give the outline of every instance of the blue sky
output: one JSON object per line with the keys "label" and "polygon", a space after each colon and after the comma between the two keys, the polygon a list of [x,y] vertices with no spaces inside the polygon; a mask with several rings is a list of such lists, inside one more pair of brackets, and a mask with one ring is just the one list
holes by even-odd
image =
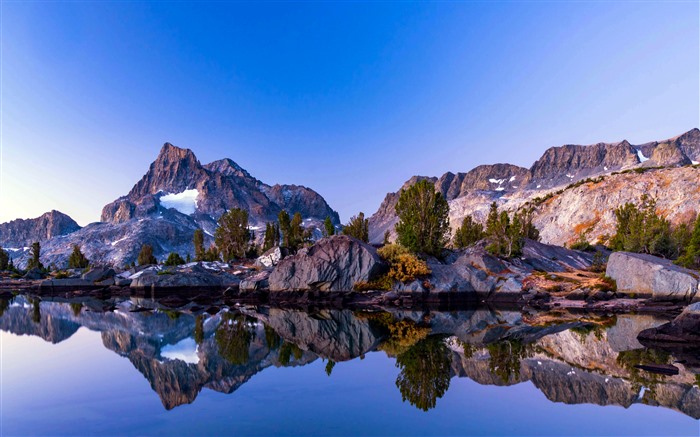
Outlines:
{"label": "blue sky", "polygon": [[127,192],[141,178],[165,141],[192,149],[203,163],[229,156],[265,183],[294,183],[309,186],[323,195],[344,221],[358,212],[374,213],[387,191],[394,191],[413,174],[440,175],[447,171],[466,171],[479,164],[505,162],[528,166],[548,147],[569,143],[585,144],[626,139],[638,143],[675,136],[700,125],[700,7],[698,2],[238,2],[2,2],[2,186],[0,192],[0,221],[34,217],[53,208],[65,212],[83,225],[98,220],[102,206]]}

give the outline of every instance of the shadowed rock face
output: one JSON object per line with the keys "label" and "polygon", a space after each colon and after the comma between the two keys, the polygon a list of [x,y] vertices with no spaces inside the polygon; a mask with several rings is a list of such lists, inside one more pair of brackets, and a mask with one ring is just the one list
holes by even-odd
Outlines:
{"label": "shadowed rock face", "polygon": [[69,234],[80,229],[80,226],[70,217],[58,211],[53,210],[33,219],[19,219],[0,224],[0,247],[7,248],[20,248],[29,246],[36,241],[42,242],[51,238]]}
{"label": "shadowed rock face", "polygon": [[356,283],[363,281],[370,281],[374,279],[386,270],[386,266],[377,254],[374,248],[352,237],[342,235],[324,238],[311,247],[303,249],[293,256],[283,259],[272,272],[269,278],[269,287],[271,292],[292,290],[351,291]]}
{"label": "shadowed rock face", "polygon": [[[692,212],[697,210],[700,200],[698,185],[698,170],[687,166],[700,161],[700,130],[694,129],[684,134],[667,140],[639,145],[633,145],[626,141],[615,143],[601,143],[588,146],[570,145],[550,148],[528,169],[506,164],[480,166],[467,173],[447,173],[439,178],[420,176],[414,176],[403,185],[402,189],[424,178],[435,182],[436,190],[444,194],[450,205],[450,220],[452,228],[456,229],[468,214],[481,221],[485,220],[489,205],[495,200],[501,208],[511,211],[534,199],[552,194],[552,198],[544,203],[536,202],[535,224],[541,232],[542,242],[561,245],[575,241],[580,233],[590,229],[589,236],[592,242],[605,233],[610,234],[614,219],[613,210],[626,202],[636,202],[644,192],[658,198],[658,209],[669,213],[673,224],[687,221],[692,218]],[[392,232],[397,221],[395,207],[401,190],[386,196],[380,207],[370,218],[370,242],[381,243],[385,230]],[[659,166],[670,167],[662,170],[650,170],[643,174],[634,172],[607,177],[602,183],[588,183],[556,193],[570,184],[619,171]]]}

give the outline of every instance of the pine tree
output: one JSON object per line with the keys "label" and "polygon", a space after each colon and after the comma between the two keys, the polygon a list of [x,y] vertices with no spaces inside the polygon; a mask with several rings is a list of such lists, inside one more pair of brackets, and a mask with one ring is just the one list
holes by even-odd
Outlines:
{"label": "pine tree", "polygon": [[350,220],[348,224],[343,227],[342,233],[349,236],[353,237],[364,242],[368,242],[369,238],[368,234],[369,228],[368,219],[365,219],[364,213],[360,212],[357,216],[353,216]]}
{"label": "pine tree", "polygon": [[279,228],[282,234],[281,239],[281,246],[289,248],[290,247],[289,234],[290,234],[291,222],[289,215],[284,209],[278,215]]}
{"label": "pine tree", "polygon": [[458,249],[462,249],[472,245],[484,238],[483,224],[475,222],[471,216],[466,216],[463,220],[461,226],[456,231],[454,237],[454,246]]}
{"label": "pine tree", "polygon": [[176,266],[184,264],[185,262],[179,254],[172,252],[171,252],[165,262],[164,265],[169,266]]}
{"label": "pine tree", "polygon": [[616,251],[624,250],[629,252],[644,253],[670,258],[679,251],[675,244],[669,221],[656,214],[656,201],[644,193],[640,199],[640,204],[628,203],[616,209],[615,214],[617,222],[616,231],[610,242],[611,248]]}
{"label": "pine tree", "polygon": [[199,262],[204,260],[205,255],[204,242],[204,234],[202,229],[198,229],[194,231],[193,241],[195,253],[195,261]]}
{"label": "pine tree", "polygon": [[265,252],[273,247],[277,244],[276,228],[275,224],[267,222],[266,227],[263,248],[263,252]]}
{"label": "pine tree", "polygon": [[683,254],[677,261],[678,264],[688,268],[696,269],[700,268],[700,217],[697,217],[690,240],[687,245]]}
{"label": "pine tree", "polygon": [[8,268],[10,260],[9,253],[0,247],[0,270],[8,270]]}
{"label": "pine tree", "polygon": [[139,265],[143,266],[148,265],[157,264],[158,262],[153,253],[153,247],[147,244],[143,244],[137,259]]}
{"label": "pine tree", "polygon": [[296,212],[292,218],[287,234],[288,238],[286,237],[288,245],[287,247],[293,252],[295,252],[311,239],[310,232],[305,231],[302,225],[303,223],[303,219],[300,213]]}
{"label": "pine tree", "polygon": [[40,260],[40,250],[41,250],[39,242],[34,242],[31,247],[31,257],[28,262],[27,267],[28,271],[32,269],[37,268],[44,271],[44,266]]}
{"label": "pine tree", "polygon": [[327,237],[335,235],[335,228],[330,217],[331,216],[327,216],[324,221],[324,229],[323,233],[324,237]]}
{"label": "pine tree", "polygon": [[395,228],[398,235],[398,243],[415,253],[424,253],[429,255],[440,256],[450,237],[449,218],[448,220],[449,208],[448,203],[440,192],[436,191],[433,184],[427,180],[422,180],[401,192],[395,209],[399,220]]}
{"label": "pine tree", "polygon": [[69,257],[68,264],[69,268],[76,269],[82,269],[87,268],[89,264],[89,260],[85,257],[78,245],[73,245],[73,251]]}
{"label": "pine tree", "polygon": [[215,233],[215,239],[217,247],[221,252],[226,263],[236,258],[243,258],[249,243],[252,239],[252,235],[248,226],[248,212],[239,208],[235,208],[222,215],[218,221],[219,226]]}

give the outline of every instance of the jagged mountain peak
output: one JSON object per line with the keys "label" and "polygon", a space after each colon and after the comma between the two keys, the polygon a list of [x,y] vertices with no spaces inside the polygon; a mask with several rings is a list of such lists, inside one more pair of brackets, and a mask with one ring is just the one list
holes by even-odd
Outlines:
{"label": "jagged mountain peak", "polygon": [[207,170],[227,176],[232,176],[246,178],[253,178],[250,174],[233,160],[229,158],[223,158],[204,165]]}

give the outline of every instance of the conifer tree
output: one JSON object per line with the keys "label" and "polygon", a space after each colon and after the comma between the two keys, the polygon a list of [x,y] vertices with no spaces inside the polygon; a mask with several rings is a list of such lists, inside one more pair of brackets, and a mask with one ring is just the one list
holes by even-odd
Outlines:
{"label": "conifer tree", "polygon": [[223,214],[218,221],[219,226],[215,233],[216,246],[222,253],[225,263],[235,258],[243,258],[249,243],[253,237],[248,226],[248,212],[239,208],[235,208]]}
{"label": "conifer tree", "polygon": [[39,242],[34,242],[31,247],[31,257],[28,262],[27,267],[28,271],[32,269],[37,268],[44,271],[44,267],[40,260],[40,254],[41,248]]}
{"label": "conifer tree", "polygon": [[202,229],[198,229],[194,231],[193,241],[195,253],[195,261],[199,262],[204,260],[205,256],[204,239],[204,234]]}
{"label": "conifer tree", "polygon": [[289,234],[290,234],[291,222],[289,215],[284,209],[278,215],[279,228],[281,232],[281,246],[289,248],[290,247]]}
{"label": "conifer tree", "polygon": [[401,191],[396,209],[399,220],[395,228],[398,235],[398,243],[415,253],[424,253],[430,255],[440,256],[449,238],[449,222],[448,218],[449,208],[448,203],[440,192],[436,191],[433,184],[427,180],[421,180],[410,187]]}
{"label": "conifer tree", "polygon": [[300,248],[307,242],[309,241],[311,236],[310,233],[305,230],[302,225],[303,223],[303,219],[300,213],[296,212],[292,218],[289,226],[288,233],[289,237],[287,239],[288,247],[292,252],[296,252]]}
{"label": "conifer tree", "polygon": [[331,216],[327,216],[324,221],[324,229],[323,233],[324,237],[332,236],[335,235],[335,228],[330,217]]}
{"label": "conifer tree", "polygon": [[463,220],[461,226],[455,231],[454,240],[454,246],[458,249],[462,249],[472,245],[484,238],[483,224],[475,222],[471,216],[466,216]]}
{"label": "conifer tree", "polygon": [[165,262],[164,265],[169,266],[176,266],[184,264],[185,262],[180,255],[174,252],[171,252]]}
{"label": "conifer tree", "polygon": [[697,217],[690,240],[687,245],[683,254],[677,261],[678,264],[688,268],[696,269],[700,268],[700,217]]}
{"label": "conifer tree", "polygon": [[84,255],[81,251],[80,247],[76,244],[77,245],[73,245],[73,251],[69,257],[68,264],[69,268],[78,269],[83,269],[88,267],[89,261]]}
{"label": "conifer tree", "polygon": [[368,219],[365,219],[364,213],[360,212],[357,216],[353,216],[350,220],[348,224],[344,226],[342,231],[344,235],[348,235],[364,242],[368,242],[369,238],[368,234],[369,232],[369,228]]}
{"label": "conifer tree", "polygon": [[10,259],[9,253],[0,247],[0,270],[8,270]]}
{"label": "conifer tree", "polygon": [[276,233],[277,229],[275,223],[266,223],[266,229],[264,238],[263,251],[264,252],[268,250],[277,245],[278,239]]}
{"label": "conifer tree", "polygon": [[159,263],[153,254],[153,248],[148,244],[143,244],[137,259],[138,263],[140,266],[156,264]]}

